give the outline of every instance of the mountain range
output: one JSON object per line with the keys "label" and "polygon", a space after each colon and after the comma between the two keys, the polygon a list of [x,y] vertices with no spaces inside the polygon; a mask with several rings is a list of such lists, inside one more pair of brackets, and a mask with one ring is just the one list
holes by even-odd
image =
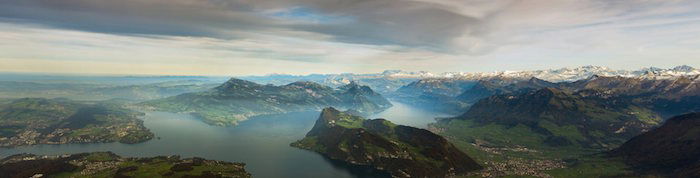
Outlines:
{"label": "mountain range", "polygon": [[353,110],[359,113],[368,114],[379,112],[392,106],[390,102],[367,86],[362,86],[353,82],[337,88],[333,88],[312,82],[300,81],[278,86],[270,84],[264,85],[240,79],[233,78],[221,85],[207,91],[188,93],[166,98],[144,102],[139,105],[150,109],[189,113],[198,117],[211,124],[220,125],[234,125],[241,121],[253,116],[286,113],[286,112],[319,110],[329,106]]}
{"label": "mountain range", "polygon": [[380,73],[358,74],[349,73],[337,74],[285,75],[287,74],[274,74],[263,76],[241,76],[239,78],[260,83],[280,85],[297,81],[311,81],[325,85],[337,87],[354,81],[363,85],[367,85],[381,93],[386,94],[397,90],[403,86],[415,81],[424,79],[449,81],[453,80],[470,81],[497,79],[503,79],[526,80],[534,77],[551,82],[575,81],[588,78],[595,75],[605,76],[641,77],[658,79],[700,74],[700,70],[686,65],[665,69],[654,67],[643,68],[638,70],[616,70],[605,67],[595,66],[584,66],[572,68],[566,68],[542,70],[520,71],[471,72],[456,72],[434,73],[423,71],[413,72],[398,70],[387,70]]}
{"label": "mountain range", "polygon": [[[686,177],[697,174],[697,167],[691,167],[696,163],[688,163],[689,167],[677,167],[664,168],[666,163],[652,164],[656,161],[664,162],[669,159],[680,159],[700,150],[675,149],[679,147],[692,146],[693,140],[699,138],[694,132],[692,122],[686,121],[683,127],[666,118],[687,113],[700,111],[700,75],[683,75],[665,78],[608,76],[594,75],[585,79],[569,82],[551,82],[532,77],[527,80],[506,80],[494,79],[477,81],[473,86],[455,97],[432,101],[438,103],[461,102],[471,104],[455,113],[462,113],[455,117],[439,119],[437,123],[430,125],[431,130],[444,136],[464,150],[470,150],[472,155],[487,154],[479,160],[496,160],[505,159],[510,161],[489,166],[504,169],[491,174],[508,175],[511,170],[502,164],[519,164],[516,160],[525,158],[529,164],[537,164],[539,159],[563,160],[571,170],[584,171],[600,171],[601,164],[614,170],[605,174],[611,176],[636,176],[660,173],[663,176]],[[625,152],[626,165],[614,158],[603,158],[591,154],[608,151],[621,145]],[[645,136],[648,131],[658,128],[654,135],[667,135],[662,139],[658,136]],[[677,133],[671,129],[661,129],[670,124],[676,126]],[[648,150],[632,151],[649,143]],[[559,172],[549,172],[564,177],[572,176]],[[645,159],[646,163],[639,163],[636,159]],[[685,138],[680,141],[669,135]],[[633,170],[639,172],[631,173],[623,170]],[[521,174],[532,175],[527,170]],[[589,176],[601,176],[600,172]],[[532,170],[537,168],[523,168]]]}
{"label": "mountain range", "polygon": [[700,74],[700,70],[686,65],[682,65],[673,68],[665,69],[653,67],[645,68],[637,70],[614,70],[606,67],[594,66],[584,66],[573,68],[565,68],[544,70],[524,71],[503,71],[495,72],[473,73],[454,73],[442,74],[443,78],[451,78],[463,80],[481,80],[497,78],[507,78],[525,80],[532,78],[537,78],[552,82],[556,82],[575,81],[585,79],[595,75],[600,76],[612,76],[633,77],[637,77],[658,79],[671,78],[680,76],[695,75]]}
{"label": "mountain range", "polygon": [[[700,111],[700,75],[693,75],[661,79],[643,78],[645,77],[593,76],[579,81],[554,83],[534,78],[523,81],[511,81],[487,80],[478,81],[472,88],[452,99],[458,101],[474,102],[468,107],[463,109],[458,117],[440,119],[438,123],[431,125],[432,130],[453,139],[452,141],[474,145],[471,149],[491,151],[496,150],[535,150],[546,155],[559,155],[565,157],[575,157],[582,154],[613,149],[633,137],[657,127],[670,117],[690,112]],[[443,103],[448,100],[436,100]]]}
{"label": "mountain range", "polygon": [[[611,145],[619,145],[628,139],[641,133],[660,123],[662,119],[658,114],[649,109],[624,99],[599,97],[603,94],[592,91],[581,91],[571,93],[567,91],[555,88],[545,88],[520,94],[507,94],[491,96],[477,102],[465,113],[456,119],[468,120],[474,123],[471,127],[487,127],[493,124],[514,127],[522,126],[531,131],[532,135],[542,139],[534,144],[522,144],[529,147],[537,147],[541,145],[554,147],[574,145],[578,147],[605,148]],[[486,140],[490,142],[499,142],[505,140]]]}
{"label": "mountain range", "polygon": [[[493,95],[518,92],[526,92],[533,89],[539,89],[545,87],[554,87],[572,90],[592,89],[609,90],[617,94],[642,96],[645,93],[663,93],[667,95],[675,96],[675,98],[664,97],[669,101],[668,105],[672,105],[675,99],[690,99],[684,96],[696,96],[698,88],[699,75],[690,75],[694,70],[690,70],[691,72],[680,75],[674,75],[670,77],[666,75],[642,75],[637,77],[592,75],[584,79],[556,83],[534,77],[526,78],[505,78],[501,77],[476,80],[446,79],[423,79],[407,85],[388,95],[391,98],[418,106],[441,106],[438,108],[443,108],[443,112],[458,113],[462,110],[466,109],[480,99]],[[666,107],[669,109],[675,109],[664,105],[660,105],[656,107]],[[681,109],[686,107],[681,106],[675,108]],[[665,116],[670,116],[674,114],[665,114]]]}

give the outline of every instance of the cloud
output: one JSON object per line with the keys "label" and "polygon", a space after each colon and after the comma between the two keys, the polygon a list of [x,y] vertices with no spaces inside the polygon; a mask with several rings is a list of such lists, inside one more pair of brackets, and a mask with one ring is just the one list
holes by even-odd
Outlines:
{"label": "cloud", "polygon": [[491,51],[498,47],[512,43],[513,36],[525,35],[528,31],[572,28],[582,26],[611,24],[630,19],[651,17],[655,15],[670,15],[694,12],[695,3],[691,1],[629,0],[612,1],[604,0],[563,0],[559,1],[539,0],[509,0],[501,1],[479,0],[293,0],[286,1],[210,0],[195,1],[185,0],[64,0],[59,1],[37,0],[0,0],[0,16],[8,19],[65,28],[105,33],[169,35],[178,36],[198,36],[228,39],[237,38],[246,38],[245,34],[254,33],[274,34],[280,31],[298,31],[328,36],[337,41],[349,43],[391,45],[398,45],[447,52],[475,54]]}
{"label": "cloud", "polygon": [[[368,70],[381,70],[382,66],[367,66],[378,60],[375,56],[383,55],[405,53],[400,46],[381,46],[343,43],[313,39],[257,35],[252,38],[238,39],[222,39],[206,37],[191,37],[160,35],[124,35],[56,29],[26,25],[0,23],[0,70],[28,72],[33,67],[34,71],[51,72],[94,72],[111,74],[136,71],[142,69],[138,74],[161,74],[180,75],[184,74],[199,75],[243,75],[282,72],[300,74],[315,73],[330,73],[337,70],[357,72]],[[87,63],[91,66],[105,65],[94,69],[86,69]],[[357,60],[367,60],[366,64],[357,64]],[[162,68],[158,70],[145,70],[148,69],[157,69],[156,65]],[[63,62],[67,63],[63,65],[54,65]],[[74,65],[82,62],[86,65]],[[146,67],[127,67],[131,66],[148,66]],[[25,66],[21,61],[27,61]],[[180,70],[184,68],[191,68],[188,70]]]}
{"label": "cloud", "polygon": [[329,66],[340,65],[349,66],[341,69],[352,71],[375,71],[384,68],[399,68],[440,71],[459,70],[486,70],[472,64],[492,63],[493,68],[504,62],[528,66],[534,63],[551,62],[556,64],[601,62],[617,58],[621,61],[640,59],[653,63],[668,56],[679,58],[675,63],[686,63],[697,57],[700,35],[700,1],[682,0],[400,0],[162,0],[0,0],[0,38],[13,41],[0,42],[0,58],[10,59],[108,61],[147,61],[155,64],[169,61],[183,65],[201,65],[206,62],[209,67],[223,64],[264,66],[262,61],[317,67],[316,72],[326,72]]}
{"label": "cloud", "polygon": [[3,5],[0,9],[0,15],[5,18],[23,22],[34,23],[63,28],[105,33],[128,34],[145,34],[183,36],[199,36],[229,38],[234,36],[225,34],[229,31],[235,31],[248,30],[265,27],[277,22],[270,19],[256,16],[241,8],[233,9],[228,7],[237,7],[237,5],[223,2],[205,1],[170,0],[122,0],[118,1],[106,0],[64,0],[58,1],[36,0],[0,0]]}

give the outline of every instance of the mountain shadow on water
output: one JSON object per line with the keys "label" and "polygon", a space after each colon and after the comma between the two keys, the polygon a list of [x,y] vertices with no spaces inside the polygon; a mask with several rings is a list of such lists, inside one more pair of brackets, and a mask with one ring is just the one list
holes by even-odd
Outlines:
{"label": "mountain shadow on water", "polygon": [[325,159],[324,160],[331,164],[334,168],[338,168],[341,169],[346,170],[352,175],[357,177],[368,178],[392,178],[391,174],[385,171],[379,170],[372,167],[371,166],[361,165],[350,164],[346,162],[332,159],[326,156],[321,156]]}

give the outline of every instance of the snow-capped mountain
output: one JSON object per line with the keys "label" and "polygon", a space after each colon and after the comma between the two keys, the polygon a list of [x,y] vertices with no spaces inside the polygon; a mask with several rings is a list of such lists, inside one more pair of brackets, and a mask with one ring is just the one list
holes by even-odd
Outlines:
{"label": "snow-capped mountain", "polygon": [[506,78],[518,80],[519,79],[529,79],[533,77],[552,82],[573,81],[585,79],[595,75],[600,76],[611,76],[634,77],[638,77],[652,79],[664,79],[682,76],[700,75],[700,70],[686,65],[685,65],[667,69],[657,68],[653,67],[630,71],[631,70],[614,70],[606,67],[594,66],[585,66],[573,68],[565,68],[544,70],[524,71],[508,71],[486,72],[481,72],[467,73],[461,72],[457,73],[453,72],[434,75],[428,74],[424,74],[421,76],[431,76],[429,78],[439,78],[463,80],[480,80],[498,78]]}
{"label": "snow-capped mountain", "polygon": [[700,69],[696,69],[692,67],[685,65],[681,65],[683,66],[678,66],[671,69],[662,69],[653,67],[647,68],[641,69],[643,70],[634,71],[632,76],[635,77],[647,78],[652,79],[666,79],[678,77],[682,76],[699,75],[700,75]]}
{"label": "snow-capped mountain", "polygon": [[348,73],[336,74],[287,75],[280,74],[276,74],[264,76],[255,76],[239,77],[239,78],[265,84],[283,85],[289,83],[297,81],[311,81],[334,87],[345,85],[355,81],[363,85],[368,85],[382,94],[394,91],[400,87],[408,84],[417,80],[429,79],[434,81],[447,80],[464,80],[471,81],[496,79],[503,82],[512,82],[516,81],[527,80],[534,77],[551,82],[573,81],[585,79],[595,75],[600,76],[610,76],[637,77],[649,79],[668,79],[681,76],[700,75],[700,70],[686,65],[668,69],[664,69],[653,67],[645,68],[638,70],[616,70],[605,67],[595,66],[584,66],[573,68],[565,68],[544,70],[522,71],[471,72],[449,72],[436,74],[424,71],[413,72],[398,70],[387,70],[381,73],[359,74]]}
{"label": "snow-capped mountain", "polygon": [[[700,75],[700,70],[687,65],[683,65],[668,69],[664,69],[653,67],[645,68],[638,70],[616,70],[605,67],[597,66],[584,66],[573,68],[566,68],[543,70],[521,71],[472,72],[449,72],[436,74],[424,71],[413,72],[398,70],[387,70],[381,73],[359,74],[348,73],[336,74],[289,75],[282,75],[278,74],[266,76],[256,76],[260,78],[283,78],[289,80],[307,80],[336,85],[344,85],[354,81],[369,79],[444,79],[471,80],[479,80],[495,78],[529,79],[533,77],[553,82],[570,81],[574,81],[588,78],[595,75],[602,76],[611,76],[638,77],[660,79],[681,76]],[[246,79],[252,77],[242,77]]]}
{"label": "snow-capped mountain", "polygon": [[402,78],[424,78],[441,77],[445,77],[443,76],[438,75],[425,71],[413,72],[409,72],[400,70],[386,70],[380,74],[383,77]]}

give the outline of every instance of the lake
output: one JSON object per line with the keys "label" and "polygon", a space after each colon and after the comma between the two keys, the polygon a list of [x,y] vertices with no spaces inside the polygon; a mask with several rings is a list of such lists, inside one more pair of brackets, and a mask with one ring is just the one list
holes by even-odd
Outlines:
{"label": "lake", "polygon": [[393,106],[385,111],[378,113],[370,117],[371,119],[378,118],[383,118],[391,121],[396,124],[411,126],[419,128],[427,128],[428,123],[434,123],[436,117],[448,117],[452,115],[449,115],[435,112],[416,107],[406,104],[392,101]]}
{"label": "lake", "polygon": [[[73,153],[103,151],[111,151],[122,156],[131,157],[148,157],[162,155],[180,155],[184,157],[199,157],[210,159],[246,163],[246,169],[255,177],[332,177],[336,178],[351,177],[381,177],[385,176],[366,168],[348,165],[341,162],[329,160],[314,152],[290,147],[290,143],[302,138],[312,128],[320,112],[302,112],[277,115],[254,117],[233,127],[222,127],[208,125],[189,115],[163,112],[147,112],[144,123],[158,138],[143,143],[135,144],[108,143],[92,144],[38,145],[9,148],[0,148],[0,157],[21,153],[29,153],[45,155],[68,154]],[[394,107],[370,117],[375,118],[381,117],[396,123],[423,128],[436,117],[445,116],[440,114],[422,110],[401,103],[393,102]]]}

